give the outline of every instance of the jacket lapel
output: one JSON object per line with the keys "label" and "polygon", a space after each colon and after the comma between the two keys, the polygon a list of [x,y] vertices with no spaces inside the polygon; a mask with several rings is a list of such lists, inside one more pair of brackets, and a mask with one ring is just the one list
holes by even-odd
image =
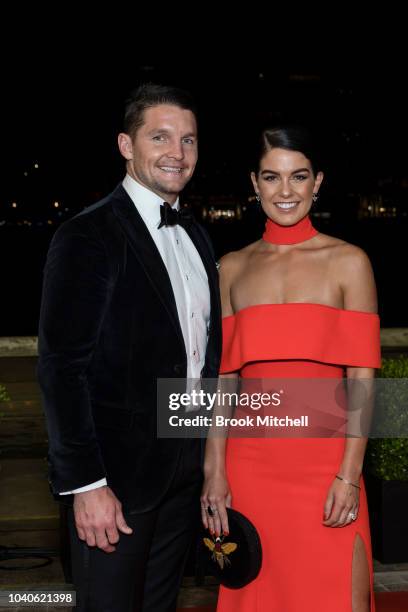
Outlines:
{"label": "jacket lapel", "polygon": [[178,315],[176,303],[170,279],[165,265],[150,233],[134,204],[122,186],[120,184],[113,193],[113,210],[117,217],[129,241],[130,247],[138,259],[151,283],[167,311],[181,342],[184,348],[184,341]]}

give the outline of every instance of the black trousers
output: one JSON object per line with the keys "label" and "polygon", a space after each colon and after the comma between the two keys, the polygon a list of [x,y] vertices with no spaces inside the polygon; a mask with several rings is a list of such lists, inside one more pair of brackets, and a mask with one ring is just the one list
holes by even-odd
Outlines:
{"label": "black trousers", "polygon": [[106,553],[99,549],[90,547],[78,538],[71,508],[68,519],[70,533],[73,580],[77,594],[77,610],[83,612],[174,612],[185,565],[191,544],[195,540],[200,519],[200,492],[202,481],[200,462],[200,440],[185,440],[174,479],[160,506],[148,512],[140,514],[124,513],[127,523],[133,530],[132,535],[120,534],[120,540],[114,553]]}

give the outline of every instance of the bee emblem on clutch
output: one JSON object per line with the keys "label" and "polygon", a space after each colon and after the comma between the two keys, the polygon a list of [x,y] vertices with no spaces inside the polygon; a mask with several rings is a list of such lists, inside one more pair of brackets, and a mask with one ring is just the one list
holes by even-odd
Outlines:
{"label": "bee emblem on clutch", "polygon": [[231,565],[231,562],[227,556],[236,550],[238,546],[235,542],[228,542],[223,545],[223,538],[218,537],[212,540],[208,538],[203,538],[204,543],[209,549],[212,553],[212,560],[218,563],[219,567],[223,570],[225,566]]}

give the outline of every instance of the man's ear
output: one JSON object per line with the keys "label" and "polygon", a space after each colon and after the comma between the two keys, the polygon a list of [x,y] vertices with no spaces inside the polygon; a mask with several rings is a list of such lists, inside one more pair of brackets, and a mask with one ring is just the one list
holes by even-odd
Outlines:
{"label": "man's ear", "polygon": [[119,133],[118,138],[118,147],[121,154],[124,158],[128,161],[133,159],[133,147],[131,138],[128,134],[124,133]]}

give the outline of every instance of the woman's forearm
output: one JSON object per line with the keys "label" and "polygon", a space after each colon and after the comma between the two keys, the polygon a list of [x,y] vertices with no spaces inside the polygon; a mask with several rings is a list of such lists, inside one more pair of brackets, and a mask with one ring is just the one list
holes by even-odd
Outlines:
{"label": "woman's forearm", "polygon": [[208,437],[206,444],[206,448],[204,464],[204,473],[205,477],[219,473],[225,473],[225,461],[226,437]]}
{"label": "woman's forearm", "polygon": [[361,368],[351,367],[347,369],[348,405],[347,434],[343,458],[339,470],[339,475],[353,482],[357,483],[361,475],[370,427],[372,415],[374,399],[374,370],[370,368]]}
{"label": "woman's forearm", "polygon": [[[225,459],[226,443],[228,436],[228,426],[221,428],[213,426],[209,428],[206,446],[204,465],[204,475],[225,474]],[[223,392],[232,393],[236,392],[239,384],[239,378],[237,373],[226,374],[220,375],[218,381],[218,391],[221,397]],[[216,415],[222,415],[225,417],[230,417],[234,408],[230,403],[219,402],[215,406],[212,414],[213,420]]]}
{"label": "woman's forearm", "polygon": [[357,484],[362,472],[364,458],[367,442],[367,438],[347,438],[345,444],[345,449],[342,462],[339,471],[339,475]]}

